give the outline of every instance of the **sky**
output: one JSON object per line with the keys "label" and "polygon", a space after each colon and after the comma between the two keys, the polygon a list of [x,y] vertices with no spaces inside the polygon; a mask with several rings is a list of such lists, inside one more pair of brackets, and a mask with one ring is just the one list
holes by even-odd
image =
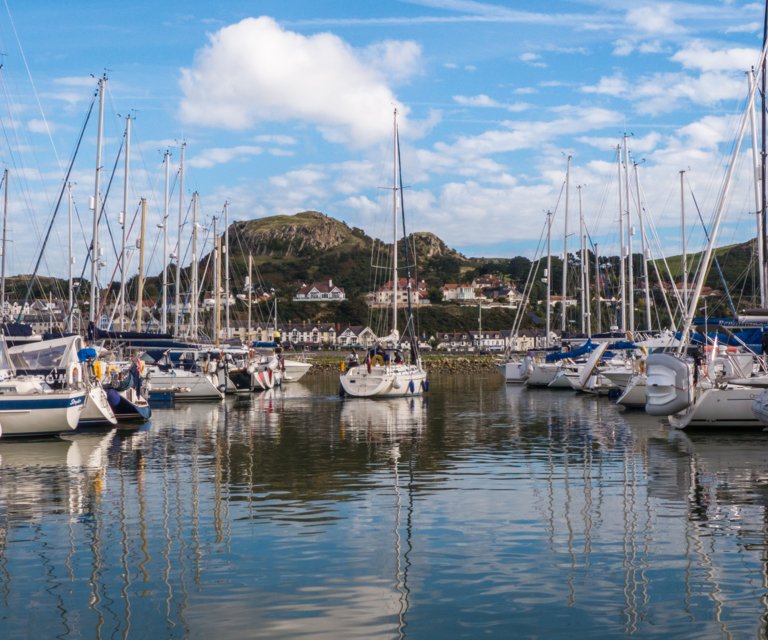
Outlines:
{"label": "sky", "polygon": [[[189,264],[192,193],[198,192],[200,229],[223,228],[225,202],[228,222],[316,209],[378,238],[387,238],[392,194],[392,134],[395,109],[400,137],[407,231],[431,231],[467,257],[534,257],[541,249],[548,211],[552,212],[552,251],[561,252],[567,234],[570,252],[579,243],[580,223],[601,254],[619,253],[620,213],[632,202],[623,219],[639,252],[642,216],[650,255],[681,253],[683,218],[689,250],[699,250],[705,240],[699,220],[711,220],[747,105],[749,70],[759,63],[764,7],[756,3],[733,1],[670,2],[607,0],[484,2],[469,0],[385,0],[374,2],[325,0],[183,1],[112,3],[3,0],[0,10],[0,122],[3,138],[0,159],[9,172],[6,274],[37,273],[67,277],[68,197],[57,205],[71,159],[75,276],[83,270],[91,235],[98,117],[86,118],[101,76],[107,75],[100,179],[105,217],[98,230],[104,253],[100,281],[108,281],[115,271],[125,179],[121,151],[127,115],[131,116],[130,166],[126,200],[127,242],[132,248],[138,235],[137,211],[140,198],[148,199],[147,273],[160,271],[163,252],[160,225],[166,209],[164,157],[168,151],[168,253],[178,253],[180,216],[182,265]],[[752,135],[749,127],[738,154],[720,244],[742,241],[755,234]],[[617,145],[631,170],[620,178]],[[127,270],[135,272],[138,258],[132,249]]]}

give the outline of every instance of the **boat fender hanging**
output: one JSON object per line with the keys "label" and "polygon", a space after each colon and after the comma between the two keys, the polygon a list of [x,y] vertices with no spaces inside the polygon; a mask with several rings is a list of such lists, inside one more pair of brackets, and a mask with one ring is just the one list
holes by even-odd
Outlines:
{"label": "boat fender hanging", "polygon": [[345,363],[343,360],[340,364],[340,372],[343,373],[345,372]]}
{"label": "boat fender hanging", "polygon": [[414,393],[415,391],[414,381],[412,379],[409,383],[408,388],[408,390],[410,393]]}
{"label": "boat fender hanging", "polygon": [[103,371],[102,369],[102,365],[101,361],[97,360],[96,359],[93,363],[93,370],[94,374],[97,379],[101,379]]}
{"label": "boat fender hanging", "polygon": [[421,381],[421,386],[423,391],[426,392],[428,391],[429,385],[428,380],[425,379]]}
{"label": "boat fender hanging", "polygon": [[80,383],[80,369],[77,363],[71,363],[68,369],[67,374],[67,383],[71,386]]}
{"label": "boat fender hanging", "polygon": [[217,388],[221,393],[225,393],[226,389],[226,384],[219,384]]}

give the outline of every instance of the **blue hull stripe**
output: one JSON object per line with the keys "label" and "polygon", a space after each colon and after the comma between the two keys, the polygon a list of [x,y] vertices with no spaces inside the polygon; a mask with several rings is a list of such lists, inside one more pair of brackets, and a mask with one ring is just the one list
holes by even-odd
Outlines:
{"label": "blue hull stripe", "polygon": [[0,413],[7,411],[22,411],[45,409],[54,409],[81,406],[85,404],[85,396],[65,397],[35,397],[28,399],[4,399],[0,394]]}

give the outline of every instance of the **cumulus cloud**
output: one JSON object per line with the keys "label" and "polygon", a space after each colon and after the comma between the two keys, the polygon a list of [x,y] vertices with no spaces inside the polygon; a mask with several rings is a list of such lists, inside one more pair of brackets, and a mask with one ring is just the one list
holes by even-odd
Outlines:
{"label": "cumulus cloud", "polygon": [[264,150],[258,146],[252,146],[242,145],[228,148],[213,148],[207,149],[189,159],[187,164],[191,167],[200,168],[209,168],[219,164],[224,164],[247,156],[260,155]]}
{"label": "cumulus cloud", "polygon": [[757,64],[759,53],[757,49],[744,48],[712,49],[699,41],[695,41],[672,56],[672,60],[680,63],[684,68],[708,72],[729,71],[746,71]]}
{"label": "cumulus cloud", "polygon": [[398,107],[401,129],[407,130],[407,110],[397,99],[389,83],[409,79],[420,70],[421,49],[416,43],[389,41],[372,45],[363,50],[355,49],[336,35],[323,33],[307,36],[286,30],[269,17],[247,19],[211,34],[207,45],[197,52],[191,68],[182,69],[180,83],[184,95],[180,109],[182,119],[187,123],[238,130],[254,127],[263,122],[301,121],[315,125],[328,140],[355,146],[369,145],[390,136],[392,109]]}

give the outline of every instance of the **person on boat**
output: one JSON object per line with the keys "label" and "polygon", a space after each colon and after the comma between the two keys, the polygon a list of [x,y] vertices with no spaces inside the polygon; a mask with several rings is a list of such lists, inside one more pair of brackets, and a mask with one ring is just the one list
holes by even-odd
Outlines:
{"label": "person on boat", "polygon": [[133,385],[137,395],[141,395],[143,361],[136,354],[132,359],[129,370],[132,380]]}

